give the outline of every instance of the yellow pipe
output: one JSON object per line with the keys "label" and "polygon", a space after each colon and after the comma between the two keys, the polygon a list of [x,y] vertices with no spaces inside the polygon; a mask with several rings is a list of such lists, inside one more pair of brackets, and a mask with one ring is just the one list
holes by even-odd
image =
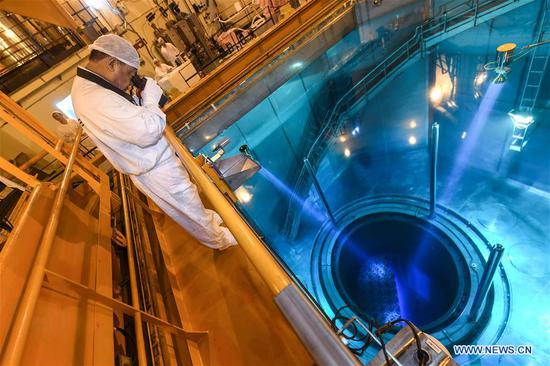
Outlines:
{"label": "yellow pipe", "polygon": [[[130,280],[132,306],[137,309],[140,310],[139,296],[137,287],[136,272],[133,245],[131,234],[129,214],[128,213],[128,204],[126,191],[123,174],[119,172],[124,219],[126,240],[127,240],[127,252]],[[143,337],[143,330],[141,313],[137,311],[134,314],[135,331],[137,352],[138,354],[138,366],[147,366],[147,360],[145,352],[145,343]]]}
{"label": "yellow pipe", "polygon": [[14,366],[20,364],[32,321],[33,315],[43,282],[47,262],[55,238],[66,193],[70,184],[71,171],[77,154],[80,140],[82,133],[82,128],[79,127],[66,167],[60,187],[56,195],[52,210],[51,217],[44,232],[28,281],[23,294],[21,302],[17,309],[7,343],[1,358],[0,364]]}
{"label": "yellow pipe", "polygon": [[186,169],[193,178],[199,189],[203,192],[234,236],[245,253],[274,294],[278,294],[291,283],[289,276],[274,259],[264,245],[235,209],[212,182],[208,176],[196,163],[191,153],[182,144],[171,127],[165,128],[165,134],[172,146],[176,151]]}

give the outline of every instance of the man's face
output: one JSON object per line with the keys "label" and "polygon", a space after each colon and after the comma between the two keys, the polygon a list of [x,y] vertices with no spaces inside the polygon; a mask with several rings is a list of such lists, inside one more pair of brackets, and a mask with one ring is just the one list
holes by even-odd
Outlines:
{"label": "man's face", "polygon": [[123,90],[127,89],[130,84],[132,78],[136,73],[138,71],[134,68],[118,60],[114,59],[113,72],[113,78],[112,82],[120,89]]}

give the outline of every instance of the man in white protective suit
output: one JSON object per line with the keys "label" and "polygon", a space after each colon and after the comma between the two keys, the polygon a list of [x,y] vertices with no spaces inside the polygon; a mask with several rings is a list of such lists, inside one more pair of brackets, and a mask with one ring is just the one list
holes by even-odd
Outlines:
{"label": "man in white protective suit", "polygon": [[138,53],[129,42],[118,36],[110,34],[99,37],[90,47],[91,51],[89,61],[85,68],[79,67],[73,83],[71,94],[74,111],[83,124],[83,129],[113,166],[119,171],[130,176],[137,188],[149,197],[173,219],[203,244],[213,249],[223,249],[237,244],[235,239],[226,227],[219,226],[223,222],[215,212],[204,208],[195,186],[163,134],[166,124],[166,117],[158,105],[163,92],[153,79],[148,78],[145,86],[141,93],[141,103],[125,92],[138,69],[140,62]]}

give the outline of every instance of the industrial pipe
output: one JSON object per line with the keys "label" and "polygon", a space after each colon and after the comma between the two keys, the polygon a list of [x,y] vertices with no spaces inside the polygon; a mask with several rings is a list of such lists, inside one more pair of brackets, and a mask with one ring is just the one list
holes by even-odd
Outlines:
{"label": "industrial pipe", "polygon": [[56,194],[51,213],[51,216],[46,227],[33,264],[31,272],[23,292],[22,299],[16,311],[10,332],[8,336],[7,343],[1,358],[0,365],[6,365],[15,366],[20,364],[33,317],[34,312],[43,282],[47,262],[57,231],[66,193],[69,188],[72,168],[77,155],[80,140],[83,128],[79,127],[76,136],[63,176],[60,187]]}
{"label": "industrial pipe", "polygon": [[439,125],[437,122],[433,122],[431,129],[431,134],[430,157],[430,203],[429,216],[432,217],[435,215],[436,202],[437,198],[437,169],[438,157],[439,135]]}
{"label": "industrial pipe", "polygon": [[469,320],[473,321],[477,320],[478,314],[490,288],[494,275],[495,274],[501,259],[504,251],[504,247],[500,244],[495,244],[492,248],[488,259],[483,272],[480,282],[475,295],[470,312]]}
{"label": "industrial pipe", "polygon": [[[127,193],[126,191],[123,174],[119,172],[123,210],[125,233],[127,244],[127,254],[132,303],[133,307],[140,310],[139,296],[138,292],[136,274],[134,252],[128,207]],[[138,366],[147,366],[147,360],[145,352],[145,344],[143,336],[143,326],[141,314],[138,310],[133,314],[134,322],[134,327],[138,360]]]}

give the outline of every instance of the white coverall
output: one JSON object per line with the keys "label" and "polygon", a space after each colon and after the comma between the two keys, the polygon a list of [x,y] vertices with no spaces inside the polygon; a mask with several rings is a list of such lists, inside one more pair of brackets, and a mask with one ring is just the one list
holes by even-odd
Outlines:
{"label": "white coverall", "polygon": [[78,122],[72,119],[67,119],[67,123],[63,124],[59,122],[56,131],[57,136],[61,139],[67,144],[71,144],[74,142],[78,129]]}
{"label": "white coverall", "polygon": [[219,226],[222,221],[216,212],[204,208],[195,186],[190,180],[188,174],[175,154],[163,133],[166,124],[165,116],[156,103],[142,106],[136,106],[118,94],[82,77],[76,76],[73,83],[71,94],[74,111],[82,122],[84,130],[97,145],[99,149],[117,170],[129,175],[139,190],[149,197],[167,214],[203,244],[211,248],[222,249],[232,245],[236,245],[236,241],[227,228]]}
{"label": "white coverall", "polygon": [[155,80],[159,80],[167,74],[172,70],[172,67],[161,62],[159,66],[155,66]]}
{"label": "white coverall", "polygon": [[176,60],[179,54],[181,53],[179,49],[175,47],[172,43],[167,42],[162,46],[160,51],[164,59],[168,62],[173,66],[176,67]]}

